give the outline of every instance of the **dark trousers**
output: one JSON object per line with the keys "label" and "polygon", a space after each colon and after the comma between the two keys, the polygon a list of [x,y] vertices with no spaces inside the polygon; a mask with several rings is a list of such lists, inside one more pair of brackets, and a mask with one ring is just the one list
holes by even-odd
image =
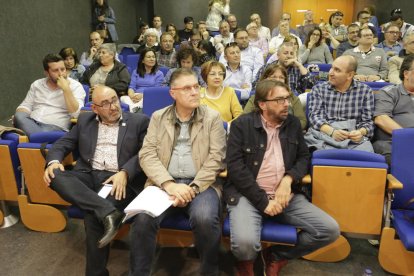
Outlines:
{"label": "dark trousers", "polygon": [[50,187],[54,190],[65,200],[77,206],[84,211],[84,222],[86,234],[86,270],[85,275],[90,276],[97,276],[110,275],[106,267],[109,255],[109,245],[103,248],[98,248],[97,244],[99,240],[103,235],[104,229],[102,221],[109,214],[117,209],[121,211],[135,198],[136,194],[127,184],[126,198],[121,200],[116,200],[113,196],[109,195],[106,199],[101,198],[97,193],[101,188],[104,181],[114,174],[113,172],[103,171],[93,171],[89,172],[73,171],[66,171],[62,172],[58,169],[54,170],[55,177],[52,181]]}
{"label": "dark trousers", "polygon": [[134,219],[131,229],[131,244],[130,275],[137,276],[143,276],[150,275],[152,263],[156,252],[156,238],[160,223],[163,219],[173,212],[185,212],[188,214],[190,223],[195,239],[195,244],[201,259],[200,275],[219,275],[218,264],[219,247],[221,238],[220,209],[220,201],[217,192],[211,187],[198,195],[184,208],[177,208],[171,207],[158,217],[154,218],[144,213],[138,214]]}

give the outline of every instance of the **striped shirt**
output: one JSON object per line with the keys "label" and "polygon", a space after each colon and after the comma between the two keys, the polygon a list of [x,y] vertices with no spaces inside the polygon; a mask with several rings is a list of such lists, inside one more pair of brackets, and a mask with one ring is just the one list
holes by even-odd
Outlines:
{"label": "striped shirt", "polygon": [[374,102],[374,96],[370,87],[358,81],[353,81],[347,91],[344,94],[338,91],[328,82],[322,82],[313,87],[311,92],[309,95],[309,121],[312,128],[319,130],[323,124],[330,124],[334,122],[356,119],[356,129],[363,127],[367,130],[367,137],[372,137],[374,128],[373,120]]}

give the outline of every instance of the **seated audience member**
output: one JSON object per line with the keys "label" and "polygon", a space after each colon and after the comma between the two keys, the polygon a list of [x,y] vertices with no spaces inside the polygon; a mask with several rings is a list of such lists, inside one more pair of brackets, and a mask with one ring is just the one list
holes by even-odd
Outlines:
{"label": "seated audience member", "polygon": [[384,30],[384,41],[383,41],[375,46],[383,49],[386,54],[388,59],[394,56],[398,56],[399,53],[402,49],[402,45],[398,42],[400,34],[399,28],[397,25],[389,24]]}
{"label": "seated audience member", "polygon": [[159,42],[158,34],[157,30],[153,28],[150,28],[146,30],[144,34],[144,42],[141,46],[137,48],[136,53],[140,54],[142,50],[147,49],[145,48],[150,48],[156,52],[160,49]]}
{"label": "seated audience member", "polygon": [[229,14],[226,19],[230,26],[230,32],[234,33],[238,28],[238,22],[236,16],[233,14]]}
{"label": "seated audience member", "polygon": [[411,33],[407,34],[406,34],[403,40],[403,47],[404,49],[400,52],[398,56],[394,56],[388,60],[388,67],[389,71],[388,76],[389,82],[396,84],[397,84],[401,83],[400,74],[400,70],[402,62],[405,57],[409,55],[414,54],[414,32]]}
{"label": "seated audience member", "polygon": [[177,33],[177,29],[175,25],[171,23],[166,25],[166,32],[170,33],[173,38],[174,42],[174,46],[180,45],[180,39]]}
{"label": "seated audience member", "polygon": [[[289,32],[297,36],[298,36],[298,31],[297,33],[296,29],[290,27],[291,15],[290,13],[284,12],[279,22],[283,21],[287,21],[289,24]],[[280,34],[279,26],[276,26],[272,31],[271,36],[272,38]]]}
{"label": "seated audience member", "polygon": [[[298,59],[297,54],[296,47],[290,42],[284,42],[279,48],[277,54],[278,58],[274,63],[282,65],[287,71],[289,80],[289,86],[294,93],[300,94],[304,93],[308,85],[309,78],[310,76],[308,71]],[[258,80],[267,67],[272,64],[268,64],[262,67],[256,76],[255,81],[251,84],[255,87]]]}
{"label": "seated audience member", "polygon": [[78,117],[80,109],[84,106],[85,92],[81,84],[77,81],[67,77],[67,71],[62,57],[54,54],[47,54],[43,60],[43,66],[46,77],[33,82],[24,100],[17,108],[13,118],[14,126],[22,130],[29,136],[34,133],[58,130],[68,131],[70,126],[70,119]]}
{"label": "seated audience member", "polygon": [[223,52],[224,48],[227,44],[232,42],[234,41],[234,37],[233,33],[230,32],[230,27],[228,22],[224,20],[222,20],[219,24],[219,28],[220,34],[219,34],[215,36],[214,37],[213,45],[215,46],[217,52],[221,54]]}
{"label": "seated audience member", "polygon": [[388,74],[387,63],[387,58],[385,53],[383,49],[374,47],[373,44],[373,34],[371,29],[366,28],[360,30],[358,34],[359,38],[359,45],[353,49],[350,49],[344,52],[344,55],[349,55],[354,56],[357,62],[357,66],[356,75],[354,76],[356,80],[372,82],[372,81],[385,80]]}
{"label": "seated audience member", "polygon": [[101,45],[103,44],[104,40],[100,35],[98,32],[95,31],[90,33],[90,44],[91,46],[88,52],[83,52],[80,58],[80,64],[81,64],[86,67],[90,66],[93,62],[94,61],[98,59],[98,57],[97,52]]}
{"label": "seated audience member", "polygon": [[263,53],[264,60],[265,59],[266,59],[269,52],[268,45],[268,41],[264,38],[259,37],[258,34],[258,28],[256,23],[255,22],[251,22],[251,23],[247,25],[246,29],[248,33],[249,39],[249,45],[255,47],[259,48]]}
{"label": "seated audience member", "polygon": [[116,50],[114,44],[102,44],[98,51],[98,55],[99,57],[98,61],[93,63],[85,72],[82,78],[82,83],[90,85],[90,98],[92,98],[93,91],[97,85],[104,85],[110,87],[115,90],[119,98],[120,97],[127,94],[128,86],[130,82],[130,75],[128,71],[126,66],[115,59]]}
{"label": "seated audience member", "polygon": [[[279,81],[284,83],[288,85],[288,77],[287,73],[286,68],[279,64],[274,63],[267,67],[260,78],[259,82],[266,79]],[[299,99],[290,88],[290,104],[288,110],[288,112],[296,117],[300,120],[301,127],[304,131],[307,125],[307,121],[304,109]],[[254,103],[255,99],[255,95],[252,95],[249,99],[243,111],[245,113],[249,113],[255,110],[255,105]]]}
{"label": "seated audience member", "polygon": [[289,26],[289,22],[287,21],[280,21],[279,26],[279,33],[270,40],[269,45],[269,54],[273,54],[277,52],[280,46],[284,41],[286,37],[291,36],[292,36],[296,37],[300,47],[302,43],[301,39],[297,36],[291,33],[290,34]]}
{"label": "seated audience member", "polygon": [[[249,43],[248,34],[246,30],[240,29],[234,33],[234,37],[235,41],[239,47],[241,52],[241,64],[249,68],[252,72],[253,79],[255,77],[260,69],[264,64],[264,60],[262,51],[255,47],[250,46]],[[222,53],[220,57],[219,61],[224,64],[225,62],[224,53]]]}
{"label": "seated audience member", "polygon": [[211,60],[217,60],[216,51],[216,50],[212,43],[206,40],[201,40],[198,45],[197,48],[198,53],[199,55],[198,62],[198,66],[200,66],[206,62],[210,61]]}
{"label": "seated audience member", "polygon": [[336,56],[339,57],[347,50],[352,49],[358,46],[359,41],[359,37],[358,34],[360,29],[358,25],[353,23],[354,24],[350,24],[347,28],[347,34],[348,40],[340,43],[338,47],[337,46]]}
{"label": "seated audience member", "polygon": [[261,38],[266,39],[267,42],[269,42],[271,38],[270,28],[269,30],[269,28],[262,25],[261,22],[261,18],[259,14],[255,13],[253,13],[250,17],[250,21],[256,23],[258,30],[258,36]]}
{"label": "seated audience member", "polygon": [[128,94],[129,95],[120,97],[121,102],[128,104],[131,112],[137,112],[139,108],[143,108],[142,107],[143,90],[148,87],[156,87],[161,86],[164,79],[163,73],[159,70],[156,57],[156,53],[152,49],[148,48],[142,51],[137,65],[137,69],[133,71],[130,84],[129,83]]}
{"label": "seated audience member", "polygon": [[[224,187],[224,193],[230,220],[231,250],[237,261],[236,266],[236,275],[254,276],[254,264],[257,254],[261,251],[265,267],[265,275],[279,275],[281,268],[287,264],[288,260],[301,257],[329,244],[335,241],[340,235],[339,227],[336,221],[322,210],[310,203],[300,190],[299,184],[303,176],[308,173],[309,161],[310,156],[304,140],[299,120],[288,113],[290,98],[289,87],[284,83],[272,80],[265,80],[258,83],[256,94],[255,104],[257,111],[242,115],[233,122],[229,136],[226,156],[228,175],[228,182]],[[273,221],[294,226],[300,229],[295,246],[277,245],[262,249],[260,241],[263,218]]]}
{"label": "seated audience member", "polygon": [[316,63],[330,64],[333,62],[333,58],[330,52],[329,48],[323,40],[322,37],[322,32],[319,27],[315,27],[312,31],[309,32],[306,39],[304,44],[299,48],[299,57],[300,61],[304,64],[318,64]]}
{"label": "seated audience member", "polygon": [[[186,68],[192,70],[196,73],[200,85],[204,86],[205,84],[201,76],[200,67],[195,67],[195,66],[198,62],[198,56],[195,50],[191,48],[185,48],[183,49],[178,51],[177,56],[177,58],[178,68]],[[170,86],[170,79],[172,74],[177,68],[171,68],[166,74],[164,79],[163,86]]]}
{"label": "seated audience member", "polygon": [[[295,56],[298,57],[299,49],[299,44],[300,40],[299,37],[291,35],[289,35],[284,38],[283,43],[285,43],[290,42],[294,47]],[[267,59],[266,64],[270,64],[278,60],[278,55],[276,51],[274,54],[273,54]],[[298,60],[299,62],[299,59]]]}
{"label": "seated audience member", "polygon": [[391,24],[397,25],[399,27],[401,35],[401,38],[404,38],[406,34],[413,32],[414,32],[414,25],[408,23],[404,21],[403,17],[401,13],[394,13],[396,14],[392,15],[390,20]]}
{"label": "seated audience member", "polygon": [[369,5],[365,7],[364,7],[363,11],[364,10],[370,13],[370,18],[369,23],[371,23],[377,30],[379,26],[378,18],[376,16],[376,9],[375,5]]}
{"label": "seated audience member", "polygon": [[222,21],[225,16],[229,15],[230,11],[230,0],[210,0],[208,5],[209,9],[209,13],[208,13],[206,21],[207,29],[210,31],[218,31],[219,29],[219,22]]}
{"label": "seated audience member", "polygon": [[194,20],[192,17],[188,16],[184,18],[184,23],[185,27],[183,30],[179,30],[178,33],[179,39],[180,37],[180,42],[183,41],[188,41],[192,33],[193,29]]}
{"label": "seated audience member", "polygon": [[156,56],[157,60],[159,66],[165,66],[163,67],[173,68],[177,67],[176,55],[176,51],[174,47],[174,40],[171,34],[167,32],[166,32],[161,35],[161,39],[160,50],[156,52]]}
{"label": "seated audience member", "polygon": [[83,65],[79,64],[79,61],[76,53],[74,49],[72,48],[67,47],[60,50],[59,55],[64,59],[64,63],[66,68],[67,74],[69,77],[78,81],[82,78],[82,76],[86,69]]}
{"label": "seated audience member", "polygon": [[185,48],[191,48],[197,51],[199,50],[197,48],[199,43],[202,39],[201,35],[196,28],[191,31],[191,34],[189,40],[185,41],[182,41],[180,44],[179,50],[181,50]]}
{"label": "seated audience member", "polygon": [[214,39],[210,34],[207,29],[206,22],[204,21],[199,21],[197,24],[197,29],[200,34],[202,40],[204,40],[208,41],[212,43],[214,42]]}
{"label": "seated audience member", "polygon": [[372,137],[374,128],[372,117],[374,109],[374,96],[371,89],[366,85],[353,79],[358,65],[355,57],[344,55],[335,60],[329,72],[329,81],[319,83],[313,87],[310,93],[309,104],[309,117],[310,127],[305,137],[307,143],[310,148],[322,149],[335,148],[344,148],[361,150],[373,152],[372,146],[369,140]]}
{"label": "seated audience member", "polygon": [[221,63],[216,61],[211,61],[204,64],[201,69],[201,73],[202,77],[206,84],[206,87],[201,88],[200,92],[201,94],[201,104],[206,105],[211,108],[219,112],[221,117],[224,122],[229,122],[238,117],[243,111],[236,94],[232,87],[224,86],[223,82],[226,76],[226,70],[225,66]]}
{"label": "seated audience member", "polygon": [[299,35],[300,39],[303,41],[305,41],[308,34],[311,31],[316,27],[318,26],[318,24],[314,22],[313,16],[313,12],[312,10],[308,10],[304,12],[304,20],[302,25],[301,25],[297,28]]}
{"label": "seated audience member", "polygon": [[344,25],[342,23],[344,15],[341,11],[337,11],[332,14],[331,15],[329,19],[329,25],[327,25],[327,29],[332,36],[336,40],[340,43],[346,41],[347,39],[347,27]]}
{"label": "seated audience member", "polygon": [[[108,261],[110,248],[109,244],[120,228],[124,215],[123,210],[143,188],[145,178],[138,160],[138,152],[142,145],[149,121],[146,116],[129,113],[122,113],[119,101],[115,91],[108,87],[100,86],[95,89],[93,97],[92,112],[85,112],[80,115],[77,123],[69,133],[54,143],[48,153],[46,162],[47,167],[44,173],[44,181],[64,199],[83,210],[86,236],[86,266],[85,275],[109,275],[106,265]],[[79,154],[74,170],[66,170],[61,163],[66,155],[75,151]],[[108,198],[102,198],[97,194],[102,187],[102,183],[111,183],[113,188]]]}
{"label": "seated audience member", "polygon": [[250,96],[250,92],[252,87],[251,83],[252,79],[252,73],[250,69],[240,63],[241,58],[239,46],[234,42],[226,45],[224,52],[224,56],[226,61],[225,65],[226,69],[226,77],[224,81],[224,85],[240,91],[242,100],[247,100]]}
{"label": "seated audience member", "polygon": [[221,220],[220,195],[221,186],[217,180],[217,176],[224,167],[223,162],[225,156],[226,136],[222,121],[218,113],[200,104],[200,87],[193,71],[182,68],[175,71],[171,78],[170,94],[175,101],[173,105],[157,111],[152,116],[144,142],[143,146],[139,153],[140,164],[148,179],[146,185],[155,185],[166,191],[174,200],[173,206],[157,217],[153,217],[145,213],[140,213],[135,217],[131,227],[131,248],[130,275],[139,276],[151,276],[152,263],[155,258],[157,243],[157,233],[161,222],[172,213],[179,212],[184,212],[188,215],[194,236],[194,243],[200,257],[200,269],[197,275],[219,275],[219,251],[221,239]]}
{"label": "seated audience member", "polygon": [[377,44],[378,43],[378,39],[377,32],[373,24],[369,22],[369,21],[371,17],[370,13],[367,11],[363,10],[357,13],[357,21],[353,23],[358,25],[360,29],[364,29],[369,28],[371,29],[373,34],[373,38],[374,44]]}
{"label": "seated audience member", "polygon": [[383,87],[375,97],[375,103],[374,122],[377,127],[375,130],[375,141],[373,145],[375,152],[384,155],[389,164],[391,160],[391,149],[392,131],[396,129],[405,128],[414,128],[414,107],[413,103],[414,95],[414,55],[408,55],[403,60],[400,71],[401,84]]}
{"label": "seated audience member", "polygon": [[162,33],[163,33],[162,30],[162,20],[161,16],[157,15],[154,15],[152,22],[152,27],[157,30],[158,36],[159,41]]}
{"label": "seated audience member", "polygon": [[139,27],[139,31],[137,35],[137,37],[136,35],[132,41],[132,44],[137,44],[142,45],[144,42],[144,35],[145,31],[149,29],[149,25],[145,22],[140,22]]}

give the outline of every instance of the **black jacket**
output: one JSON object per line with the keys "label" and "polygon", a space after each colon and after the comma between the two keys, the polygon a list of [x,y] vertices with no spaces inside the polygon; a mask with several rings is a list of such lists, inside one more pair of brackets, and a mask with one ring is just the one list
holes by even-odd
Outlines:
{"label": "black jacket", "polygon": [[[234,205],[238,203],[240,196],[244,196],[259,210],[263,212],[268,204],[268,198],[265,191],[261,189],[256,181],[257,176],[261,166],[266,149],[267,143],[267,134],[261,122],[260,113],[256,112],[247,113],[242,115],[232,122],[230,134],[228,139],[227,154],[226,156],[227,160],[228,180],[224,188],[224,195],[226,202],[230,205]],[[282,149],[285,168],[285,173],[291,176],[294,180],[292,187],[292,191],[299,191],[297,185],[303,177],[308,171],[308,166],[310,154],[304,140],[301,127],[300,122],[297,118],[289,114],[287,118],[282,124],[279,134]]]}
{"label": "black jacket", "polygon": [[[127,69],[126,65],[116,60],[114,62],[114,66],[110,72],[109,72],[105,82],[105,85],[114,89],[119,97],[127,94],[128,87],[131,79],[130,75]],[[94,61],[87,69],[84,73],[81,82],[90,86],[90,79],[95,72],[101,67],[101,63],[98,61]]]}

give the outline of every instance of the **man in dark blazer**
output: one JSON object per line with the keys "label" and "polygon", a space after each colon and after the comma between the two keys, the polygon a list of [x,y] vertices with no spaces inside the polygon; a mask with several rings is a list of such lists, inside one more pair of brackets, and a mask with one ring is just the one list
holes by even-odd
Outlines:
{"label": "man in dark blazer", "polygon": [[[122,211],[127,205],[142,189],[146,179],[138,160],[138,152],[141,148],[150,120],[144,115],[129,113],[122,113],[119,100],[115,91],[111,88],[104,86],[99,86],[94,91],[92,109],[93,113],[89,112],[83,113],[79,116],[77,124],[71,129],[69,133],[54,143],[47,157],[47,167],[44,174],[44,181],[64,199],[82,209],[86,215],[84,219],[86,234],[87,257],[86,264],[86,275],[109,275],[106,266],[109,255],[109,242],[115,237],[121,224],[124,216]],[[74,170],[65,170],[61,162],[67,154],[76,150],[79,154]],[[107,198],[100,197],[97,193],[103,185],[109,183],[113,184],[110,194]]]}

